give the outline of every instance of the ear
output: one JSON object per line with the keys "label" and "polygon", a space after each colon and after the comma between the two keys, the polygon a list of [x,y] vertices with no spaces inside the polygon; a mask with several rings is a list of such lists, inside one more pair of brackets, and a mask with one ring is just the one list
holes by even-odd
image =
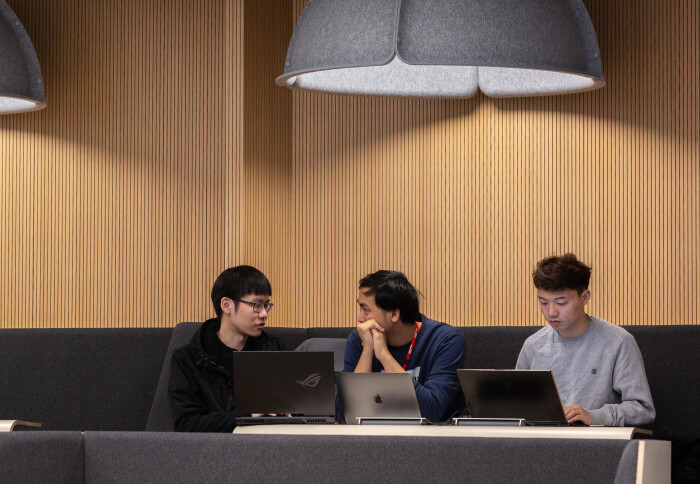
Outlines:
{"label": "ear", "polygon": [[220,306],[224,314],[230,314],[234,311],[235,307],[234,303],[231,299],[227,297],[223,297],[220,302]]}
{"label": "ear", "polygon": [[392,323],[397,323],[400,319],[400,311],[399,309],[395,309],[391,311],[391,319]]}
{"label": "ear", "polygon": [[590,290],[586,289],[581,295],[584,307],[590,300],[591,294]]}

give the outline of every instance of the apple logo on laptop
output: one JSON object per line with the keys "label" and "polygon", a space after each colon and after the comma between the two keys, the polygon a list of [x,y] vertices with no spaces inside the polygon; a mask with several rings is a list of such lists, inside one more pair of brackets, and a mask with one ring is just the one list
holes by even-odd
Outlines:
{"label": "apple logo on laptop", "polygon": [[381,396],[378,394],[374,396],[374,399],[375,403],[379,403],[379,404],[383,403],[382,400]]}

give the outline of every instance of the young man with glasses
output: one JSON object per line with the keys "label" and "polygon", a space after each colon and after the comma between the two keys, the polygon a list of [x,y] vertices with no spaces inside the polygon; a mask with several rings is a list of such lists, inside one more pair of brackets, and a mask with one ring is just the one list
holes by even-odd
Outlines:
{"label": "young man with glasses", "polygon": [[382,371],[390,373],[406,372],[412,375],[413,382],[422,416],[434,422],[461,415],[465,405],[455,370],[464,366],[465,341],[461,333],[449,325],[431,320],[419,312],[418,292],[402,272],[381,270],[360,279],[357,302],[359,309],[357,330],[351,334],[346,345],[344,371],[365,373]]}
{"label": "young man with glasses", "polygon": [[272,306],[270,298],[272,292],[270,282],[262,272],[252,266],[237,266],[226,270],[219,275],[212,288],[211,297],[217,317],[205,321],[194,335],[188,344],[178,349],[173,353],[169,386],[169,392],[175,431],[204,432],[232,432],[235,426],[235,405],[233,391],[233,352],[238,351],[278,351],[286,349],[281,339],[268,336],[263,329]]}
{"label": "young man with glasses", "polygon": [[539,307],[548,324],[526,340],[518,358],[516,368],[552,370],[564,405],[565,417],[569,423],[580,422],[587,425],[632,426],[648,424],[654,421],[655,411],[646,376],[641,353],[632,335],[622,328],[585,313],[585,307],[590,299],[591,293],[588,287],[592,269],[570,253],[562,256],[548,257],[539,261],[533,273],[533,281],[537,291]]}

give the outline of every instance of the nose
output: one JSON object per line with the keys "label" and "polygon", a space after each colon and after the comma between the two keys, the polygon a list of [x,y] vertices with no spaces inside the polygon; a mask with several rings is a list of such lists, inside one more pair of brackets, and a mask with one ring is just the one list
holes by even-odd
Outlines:
{"label": "nose", "polygon": [[364,323],[366,320],[366,316],[365,318],[364,313],[361,309],[358,313],[358,315],[357,319],[358,323]]}
{"label": "nose", "polygon": [[558,316],[558,310],[556,306],[556,304],[549,304],[547,307],[547,313],[550,319]]}
{"label": "nose", "polygon": [[258,312],[258,317],[261,319],[267,319],[268,315],[268,314],[267,310],[263,307],[259,313]]}

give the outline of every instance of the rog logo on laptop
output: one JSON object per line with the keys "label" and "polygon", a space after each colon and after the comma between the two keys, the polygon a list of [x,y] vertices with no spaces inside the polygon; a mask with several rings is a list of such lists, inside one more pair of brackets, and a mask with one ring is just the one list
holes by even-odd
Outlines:
{"label": "rog logo on laptop", "polygon": [[313,373],[307,377],[303,380],[296,380],[296,382],[302,386],[312,388],[316,387],[319,383],[321,378],[321,374],[317,373]]}

